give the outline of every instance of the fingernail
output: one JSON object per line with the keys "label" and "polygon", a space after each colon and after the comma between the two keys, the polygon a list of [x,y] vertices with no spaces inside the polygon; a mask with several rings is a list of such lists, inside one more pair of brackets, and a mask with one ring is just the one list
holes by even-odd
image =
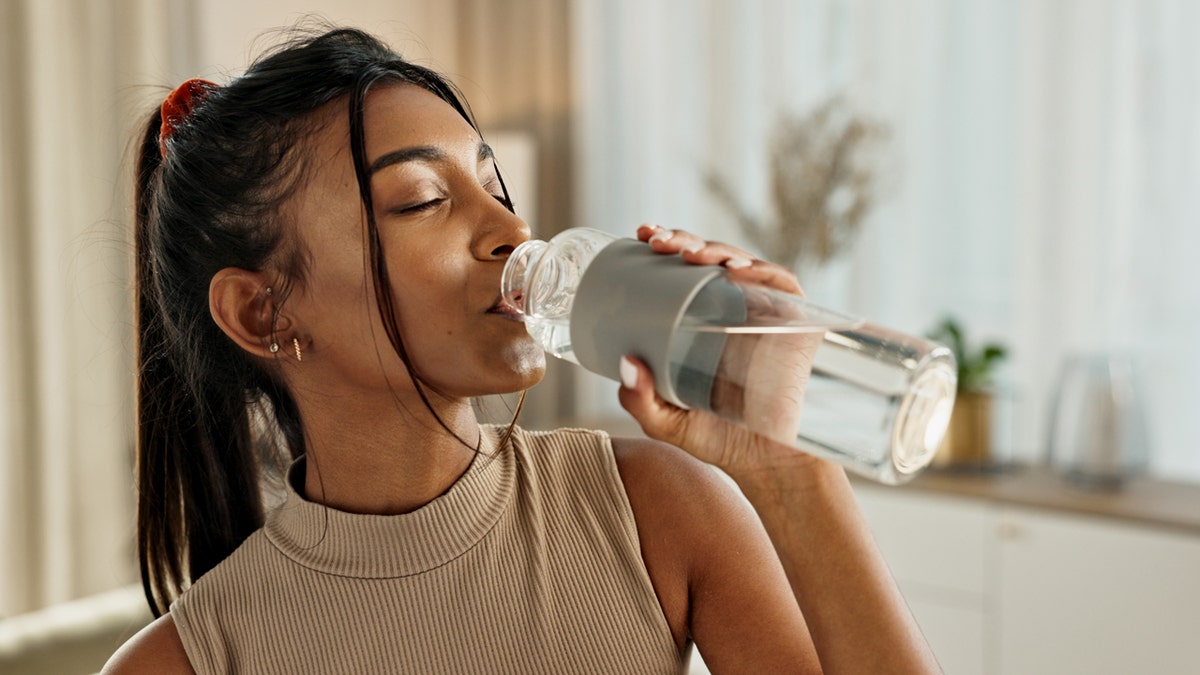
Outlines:
{"label": "fingernail", "polygon": [[729,269],[742,269],[751,266],[752,262],[750,259],[738,257],[729,259],[725,263],[725,267]]}
{"label": "fingernail", "polygon": [[695,253],[703,249],[706,245],[706,243],[702,241],[698,241],[689,244],[682,249],[683,252],[690,253]]}
{"label": "fingernail", "polygon": [[649,240],[651,243],[656,242],[665,242],[671,239],[674,235],[674,231],[663,229],[652,236]]}
{"label": "fingernail", "polygon": [[634,363],[626,357],[621,357],[619,364],[619,372],[622,385],[626,388],[632,389],[636,387],[638,379],[638,372]]}

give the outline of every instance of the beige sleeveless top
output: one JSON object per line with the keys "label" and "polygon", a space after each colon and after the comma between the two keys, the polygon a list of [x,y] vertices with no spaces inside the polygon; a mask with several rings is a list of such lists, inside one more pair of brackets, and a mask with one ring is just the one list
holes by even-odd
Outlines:
{"label": "beige sleeveless top", "polygon": [[466,473],[445,494],[414,512],[397,516],[356,515],[330,509],[302,499],[292,485],[304,472],[299,462],[289,476],[287,501],[227,559],[202,577],[174,603],[170,611],[192,665],[200,675],[216,673],[680,673],[687,659],[676,647],[642,559],[633,515],[618,473],[608,435],[594,431],[515,432],[508,447],[495,451],[502,428],[484,426],[481,450]]}

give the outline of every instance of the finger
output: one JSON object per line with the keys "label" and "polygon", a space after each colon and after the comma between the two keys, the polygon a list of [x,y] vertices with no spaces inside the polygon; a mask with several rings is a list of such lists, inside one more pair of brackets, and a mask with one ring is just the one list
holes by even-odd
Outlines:
{"label": "finger", "polygon": [[656,235],[662,232],[669,232],[668,230],[658,225],[651,223],[644,223],[637,228],[637,238],[641,241],[646,242]]}
{"label": "finger", "polygon": [[638,228],[638,238],[649,243],[656,252],[667,254],[680,254],[685,261],[699,265],[723,265],[729,270],[733,279],[754,283],[803,296],[804,292],[795,274],[789,269],[766,261],[758,260],[750,253],[740,248],[720,242],[709,242],[695,234],[682,230],[671,230],[652,224],[644,224]]}
{"label": "finger", "polygon": [[656,252],[667,254],[677,254],[686,248],[695,248],[702,247],[705,243],[702,238],[683,230],[677,230],[658,227],[653,230],[650,236],[646,240]]}
{"label": "finger", "polygon": [[690,263],[701,265],[728,265],[732,261],[734,267],[745,266],[756,259],[752,254],[740,248],[720,242],[705,242],[702,247],[690,246],[685,246],[681,253],[684,259]]}
{"label": "finger", "polygon": [[667,402],[658,395],[654,388],[654,378],[648,367],[639,360],[623,356],[620,366],[622,385],[618,394],[621,405],[639,424],[648,437],[670,443],[679,446],[682,440],[686,411]]}
{"label": "finger", "polygon": [[[756,259],[749,253],[737,247],[719,242],[705,242],[701,245],[679,242],[683,244],[680,254],[689,263],[700,265],[723,265],[729,270],[731,279],[765,286],[786,292],[804,295],[803,291],[795,274],[792,270],[770,262]],[[687,233],[677,234],[673,241],[677,238],[687,241],[687,237],[694,237]]]}
{"label": "finger", "polygon": [[796,275],[792,270],[776,264],[765,261],[738,259],[725,260],[725,266],[729,272],[729,280],[756,284],[801,296],[805,295]]}
{"label": "finger", "polygon": [[639,238],[649,243],[656,252],[668,254],[681,254],[687,260],[695,264],[721,264],[726,260],[734,258],[743,259],[753,259],[752,255],[744,250],[724,243],[707,241],[696,234],[683,230],[672,230],[650,225],[644,225],[638,230]]}

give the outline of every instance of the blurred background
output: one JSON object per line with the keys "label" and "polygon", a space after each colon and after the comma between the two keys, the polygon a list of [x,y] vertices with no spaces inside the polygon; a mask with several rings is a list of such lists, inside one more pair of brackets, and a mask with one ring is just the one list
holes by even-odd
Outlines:
{"label": "blurred background", "polygon": [[[222,82],[238,74],[277,30],[312,14],[377,33],[411,59],[441,71],[462,87],[514,190],[517,207],[543,238],[572,225],[629,234],[646,220],[733,242],[795,268],[811,298],[911,333],[926,334],[950,318],[969,343],[1003,347],[991,374],[990,460],[975,473],[1014,475],[1016,467],[1044,465],[1075,363],[1100,363],[1116,404],[1095,415],[1128,417],[1115,463],[1143,472],[1148,496],[1183,495],[1157,519],[1116,516],[1135,535],[1170,530],[1172,560],[1200,553],[1200,384],[1200,3],[1186,0],[0,0],[0,426],[0,657],[57,645],[20,620],[99,596],[105,601],[78,612],[131,625],[138,607],[133,549],[130,141],[144,117],[179,81],[198,76]],[[1083,672],[1010,656],[1016,621],[993,575],[1006,554],[1002,545],[979,539],[979,583],[931,592],[942,608],[926,612],[938,643],[967,645],[950,672]],[[612,384],[555,363],[522,414],[526,426],[625,424]],[[1167,579],[1133,564],[1130,593],[1148,578],[1182,587],[1189,609],[1142,608],[1186,626],[1200,600],[1195,571]],[[933,505],[978,515],[967,530],[1015,532],[994,497],[975,495]],[[1080,633],[1081,646],[1105,641],[1105,630]],[[1067,603],[1064,621],[1091,610]],[[794,195],[816,184],[805,202]]]}

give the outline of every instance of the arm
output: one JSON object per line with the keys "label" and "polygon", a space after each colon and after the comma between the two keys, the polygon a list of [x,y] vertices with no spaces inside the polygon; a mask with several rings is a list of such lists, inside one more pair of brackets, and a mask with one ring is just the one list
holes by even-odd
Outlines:
{"label": "arm", "polygon": [[170,613],[160,617],[136,634],[114,653],[101,672],[101,675],[142,675],[163,674],[194,675],[195,671],[191,667],[178,632]]}
{"label": "arm", "polygon": [[824,463],[809,470],[765,470],[737,473],[735,480],[757,511],[784,566],[827,671],[914,673],[941,672],[878,551],[860,514],[846,475],[839,467]]}
{"label": "arm", "polygon": [[[627,368],[630,376],[620,392],[621,404],[634,416],[648,436],[677,446],[704,461],[722,468],[735,482],[752,505],[768,535],[826,672],[867,672],[916,673],[941,672],[873,542],[861,516],[848,480],[841,467],[803,454],[791,447],[726,423],[706,413],[682,410],[663,401],[653,390],[653,377],[645,366],[633,361]],[[684,232],[652,244],[659,253],[683,253],[684,259],[697,264],[721,264],[733,258],[750,258],[745,253],[721,244],[706,244]],[[752,265],[730,271],[741,278],[795,293],[800,290],[794,276],[788,270],[757,260]],[[698,596],[692,610],[696,618],[715,609],[700,606],[706,598]],[[645,241],[656,231],[643,227],[638,236]]]}
{"label": "arm", "polygon": [[712,469],[674,446],[647,439],[614,438],[612,443],[619,470],[636,522],[643,560],[678,647],[683,648],[689,636],[695,642],[709,669],[716,673],[815,673],[821,670],[804,618],[794,599],[778,556],[750,505]]}

